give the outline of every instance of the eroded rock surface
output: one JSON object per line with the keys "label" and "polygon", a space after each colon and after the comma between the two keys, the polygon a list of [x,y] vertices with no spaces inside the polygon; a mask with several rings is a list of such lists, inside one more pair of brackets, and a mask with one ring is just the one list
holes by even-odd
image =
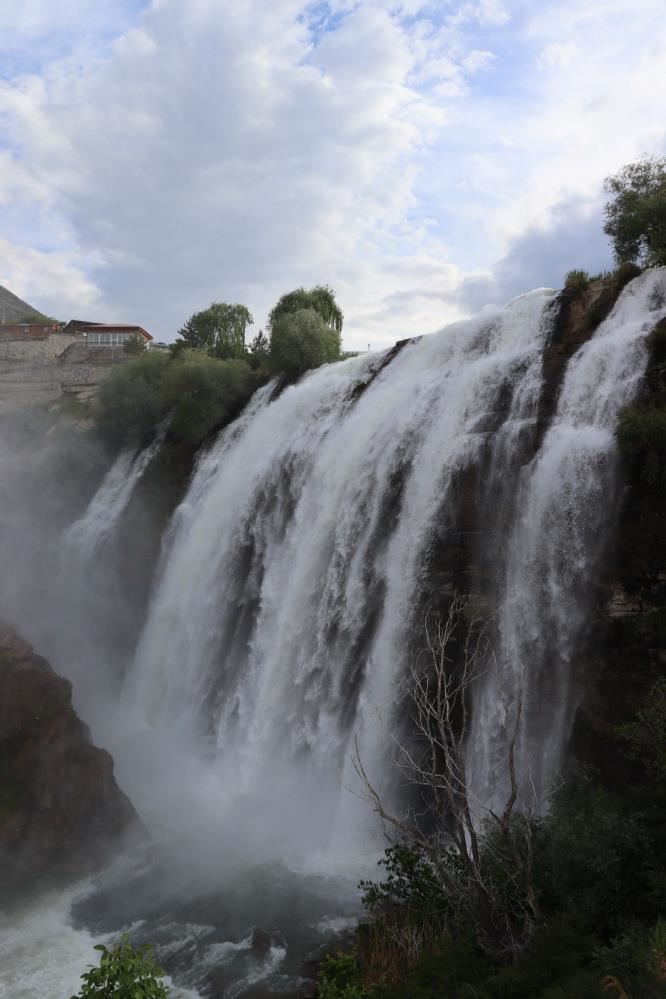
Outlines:
{"label": "eroded rock surface", "polygon": [[111,755],[91,743],[88,731],[71,706],[71,683],[56,674],[45,660],[10,629],[0,626],[0,899],[12,892],[38,890],[48,882],[78,877],[102,864],[123,836],[140,828],[134,808],[115,782]]}

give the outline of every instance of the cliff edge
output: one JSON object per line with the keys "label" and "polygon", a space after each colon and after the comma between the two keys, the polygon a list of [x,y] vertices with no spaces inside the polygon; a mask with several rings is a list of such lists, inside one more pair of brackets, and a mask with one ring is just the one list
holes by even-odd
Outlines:
{"label": "cliff edge", "polygon": [[0,899],[10,893],[39,890],[49,883],[80,877],[102,864],[123,836],[141,828],[133,806],[114,780],[112,756],[91,744],[88,731],[71,706],[71,683],[56,674],[45,660],[10,629],[0,625]]}

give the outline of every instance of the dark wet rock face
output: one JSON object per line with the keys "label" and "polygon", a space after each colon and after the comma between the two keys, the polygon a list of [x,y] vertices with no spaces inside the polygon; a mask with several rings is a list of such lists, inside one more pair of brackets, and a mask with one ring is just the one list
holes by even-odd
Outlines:
{"label": "dark wet rock face", "polygon": [[135,810],[114,780],[112,756],[92,744],[87,729],[72,708],[70,683],[55,673],[44,659],[35,654],[31,646],[10,630],[0,626],[0,896],[41,889],[48,883],[82,876],[104,862],[123,835],[140,829]]}
{"label": "dark wet rock face", "polygon": [[[607,563],[605,576],[598,580],[598,597],[593,636],[578,669],[583,695],[572,735],[573,753],[596,766],[611,784],[623,784],[633,779],[632,765],[626,753],[618,753],[616,734],[618,726],[629,720],[643,706],[655,681],[666,674],[666,437],[639,431],[620,444],[623,493],[615,544]],[[666,323],[661,321],[648,339],[649,361],[641,391],[633,408],[636,413],[666,414]]]}

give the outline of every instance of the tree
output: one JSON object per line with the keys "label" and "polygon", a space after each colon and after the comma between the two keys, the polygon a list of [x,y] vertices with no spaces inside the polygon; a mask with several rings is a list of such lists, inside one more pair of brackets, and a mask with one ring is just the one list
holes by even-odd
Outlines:
{"label": "tree", "polygon": [[234,418],[249,398],[256,384],[248,363],[241,359],[223,359],[206,356],[196,351],[186,350],[165,369],[160,388],[160,403],[163,414],[172,413],[168,432],[170,436],[190,446],[198,446],[213,432]]}
{"label": "tree", "polygon": [[320,316],[328,327],[340,334],[343,326],[343,314],[335,300],[335,294],[329,286],[317,285],[309,290],[299,288],[282,296],[269,315],[268,325],[271,331],[282,316],[291,315],[302,310],[312,309]]}
{"label": "tree", "polygon": [[[352,761],[367,800],[381,820],[388,838],[396,845],[388,853],[389,897],[370,882],[361,884],[372,909],[407,898],[408,908],[419,910],[427,898],[427,912],[420,911],[418,927],[400,921],[393,940],[413,960],[433,925],[433,913],[438,912],[437,933],[451,926],[467,928],[481,950],[494,960],[516,960],[543,919],[534,877],[533,848],[535,825],[530,816],[514,814],[519,792],[513,755],[522,713],[521,702],[506,706],[509,725],[507,756],[509,791],[502,810],[482,809],[485,821],[479,821],[479,803],[472,800],[466,767],[465,748],[469,727],[468,690],[494,662],[482,625],[474,621],[466,626],[464,616],[467,599],[454,595],[446,620],[425,618],[426,647],[411,665],[405,691],[412,725],[411,734],[399,736],[388,730],[395,749],[395,766],[419,801],[404,817],[388,806],[369,779],[357,746]],[[458,662],[451,654],[456,646],[463,648]]]}
{"label": "tree", "polygon": [[100,386],[95,405],[95,424],[100,437],[113,447],[124,446],[137,446],[147,441],[154,433],[157,426],[166,414],[160,395],[162,379],[171,360],[169,354],[159,351],[144,351],[141,355],[113,368]]}
{"label": "tree", "polygon": [[150,947],[144,946],[134,949],[124,937],[120,943],[111,948],[101,945],[95,947],[101,954],[99,965],[90,969],[81,976],[84,984],[77,996],[72,996],[71,999],[168,999],[168,991],[159,979],[165,978],[165,973],[150,958]]}
{"label": "tree", "polygon": [[296,378],[306,371],[340,359],[340,333],[326,324],[319,313],[313,309],[307,308],[278,316],[272,328],[270,362],[274,371],[285,374],[291,378]]}
{"label": "tree", "polygon": [[210,434],[234,418],[249,398],[257,383],[248,363],[242,359],[219,359],[191,349],[182,348],[175,354],[159,351],[145,351],[141,355],[115,367],[101,385],[95,408],[95,425],[100,436],[113,447],[144,446],[154,435],[161,422],[169,417],[169,438],[195,448]]}
{"label": "tree", "polygon": [[133,356],[140,355],[147,349],[147,344],[144,338],[139,335],[135,335],[126,341],[123,348],[124,352]]}
{"label": "tree", "polygon": [[250,351],[254,358],[258,359],[259,361],[267,359],[270,354],[270,342],[263,330],[260,330],[250,344]]}
{"label": "tree", "polygon": [[193,349],[206,351],[213,356],[221,358],[242,358],[245,354],[245,338],[247,327],[253,324],[254,320],[248,309],[242,304],[214,303],[207,309],[193,314],[177,333]]}
{"label": "tree", "polygon": [[618,263],[635,262],[650,266],[666,264],[666,158],[645,157],[638,162],[626,165],[617,174],[606,179],[604,186],[605,191],[614,197],[606,204],[604,231],[611,239],[615,258]]}

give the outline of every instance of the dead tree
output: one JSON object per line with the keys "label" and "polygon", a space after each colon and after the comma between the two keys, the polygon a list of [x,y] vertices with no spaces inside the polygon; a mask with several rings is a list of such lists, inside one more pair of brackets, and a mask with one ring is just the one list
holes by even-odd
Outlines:
{"label": "dead tree", "polygon": [[[517,815],[518,789],[515,764],[515,747],[521,721],[522,701],[507,707],[507,718],[512,714],[507,740],[507,771],[509,792],[503,809],[496,811],[473,800],[466,767],[465,747],[469,729],[469,691],[485,671],[497,668],[484,625],[477,619],[466,623],[467,598],[455,594],[445,620],[428,613],[425,620],[425,648],[412,662],[405,683],[404,695],[409,707],[409,736],[399,735],[389,726],[385,726],[395,751],[395,765],[407,785],[419,789],[422,807],[402,815],[388,805],[369,779],[356,742],[352,762],[363,788],[363,794],[381,820],[389,841],[405,843],[427,858],[449,901],[453,916],[475,909],[475,931],[479,944],[495,958],[516,959],[542,918],[533,877],[533,822],[529,814]],[[459,862],[453,871],[447,860],[453,848]],[[457,657],[452,653],[462,634],[462,646]],[[498,885],[497,870],[501,870],[502,889]]]}

